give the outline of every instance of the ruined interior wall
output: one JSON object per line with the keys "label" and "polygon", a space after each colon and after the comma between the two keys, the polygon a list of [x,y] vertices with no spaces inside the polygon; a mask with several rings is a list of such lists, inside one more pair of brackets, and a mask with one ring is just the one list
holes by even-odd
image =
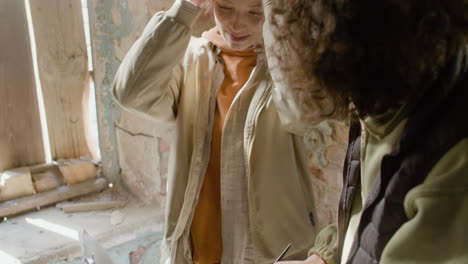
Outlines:
{"label": "ruined interior wall", "polygon": [[337,209],[342,187],[342,174],[343,166],[348,139],[348,126],[344,123],[332,121],[325,121],[308,132],[304,140],[307,145],[310,152],[309,159],[309,166],[313,179],[312,181],[317,210],[318,226],[322,228],[331,223],[335,222],[337,218]]}
{"label": "ruined interior wall", "polygon": [[[154,124],[149,121],[120,109],[113,104],[111,97],[111,84],[116,71],[120,63],[130,46],[137,38],[152,15],[159,10],[166,10],[172,5],[172,0],[142,0],[138,1],[122,0],[89,0],[91,27],[94,55],[96,89],[98,106],[101,148],[104,172],[111,180],[118,181],[120,175],[128,188],[142,200],[148,203],[158,203],[163,206],[166,193],[166,185],[169,150],[168,141],[156,136],[166,132],[158,130]],[[335,220],[338,201],[341,188],[342,166],[347,139],[347,129],[344,124],[329,122],[325,122],[310,130],[305,142],[309,147],[310,153],[310,168],[314,177],[313,181],[317,205],[319,225],[323,226]]]}
{"label": "ruined interior wall", "polygon": [[118,182],[122,179],[131,192],[147,203],[156,203],[163,204],[165,189],[160,172],[159,133],[158,128],[152,122],[134,114],[128,112],[116,106],[112,99],[112,82],[119,66],[127,51],[141,33],[149,20],[156,12],[168,9],[172,4],[172,0],[141,0],[137,1],[123,0],[88,0],[89,7],[94,68],[94,74],[98,112],[98,118],[103,168],[104,173],[112,182]]}

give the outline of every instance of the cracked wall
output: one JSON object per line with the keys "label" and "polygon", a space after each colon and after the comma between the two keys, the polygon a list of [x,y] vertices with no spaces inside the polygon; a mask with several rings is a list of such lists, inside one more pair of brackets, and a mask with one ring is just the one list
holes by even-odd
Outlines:
{"label": "cracked wall", "polygon": [[139,198],[147,203],[154,203],[163,204],[165,193],[165,181],[160,172],[160,161],[164,154],[160,154],[159,149],[161,139],[156,136],[162,134],[152,122],[117,107],[112,100],[112,82],[115,74],[121,62],[131,45],[138,37],[153,14],[161,10],[166,10],[172,5],[172,0],[143,0],[139,1],[119,0],[89,0],[89,7],[91,26],[92,43],[94,54],[93,58],[95,67],[94,77],[96,86],[96,93],[103,168],[104,174],[111,180],[115,182],[122,180],[125,186]]}

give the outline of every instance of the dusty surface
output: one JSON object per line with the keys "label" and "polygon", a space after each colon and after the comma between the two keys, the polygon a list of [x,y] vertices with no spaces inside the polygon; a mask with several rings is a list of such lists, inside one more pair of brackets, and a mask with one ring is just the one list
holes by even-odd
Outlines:
{"label": "dusty surface", "polygon": [[[160,255],[159,249],[162,238],[162,232],[146,232],[141,234],[136,238],[132,240],[111,248],[107,250],[112,260],[113,264],[153,264],[158,263]],[[50,261],[48,264],[87,264],[81,257],[71,258]]]}
{"label": "dusty surface", "polygon": [[[128,263],[129,253],[140,246],[139,241],[147,241],[142,246],[148,246],[161,235],[163,218],[162,210],[157,206],[145,205],[141,202],[131,201],[125,207],[111,210],[70,214],[64,213],[58,208],[52,207],[20,216],[10,218],[0,224],[0,264],[24,264],[63,263],[80,263],[71,260],[80,256],[80,246],[77,237],[80,230],[84,229],[104,247],[109,250],[118,262],[114,263]],[[87,197],[80,200],[115,199],[108,191],[96,196]],[[119,221],[111,220],[114,215],[119,215]]]}

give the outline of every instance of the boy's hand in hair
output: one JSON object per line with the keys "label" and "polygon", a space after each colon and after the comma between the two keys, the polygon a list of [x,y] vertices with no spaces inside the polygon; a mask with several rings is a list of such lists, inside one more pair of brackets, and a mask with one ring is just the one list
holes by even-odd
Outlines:
{"label": "boy's hand in hair", "polygon": [[213,16],[213,12],[210,4],[211,0],[184,0],[182,1],[187,1],[196,6],[202,9],[202,10],[198,18],[192,27],[192,35],[198,37],[200,37],[203,32],[208,30],[215,26],[214,18]]}

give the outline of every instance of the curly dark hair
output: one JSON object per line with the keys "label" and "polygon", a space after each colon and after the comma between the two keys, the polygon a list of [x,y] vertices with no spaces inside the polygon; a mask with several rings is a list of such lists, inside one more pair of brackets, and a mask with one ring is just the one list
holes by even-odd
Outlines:
{"label": "curly dark hair", "polygon": [[[348,112],[350,101],[361,117],[383,113],[404,103],[413,103],[432,84],[439,78],[443,69],[449,62],[467,43],[468,15],[468,0],[272,0],[273,12],[269,18],[273,26],[278,45],[286,41],[296,50],[300,50],[300,63],[302,68],[331,95],[336,105],[335,111]],[[288,68],[289,74],[294,74],[294,69]],[[317,88],[303,87],[301,89],[312,90]],[[277,54],[280,60],[285,60]]]}

